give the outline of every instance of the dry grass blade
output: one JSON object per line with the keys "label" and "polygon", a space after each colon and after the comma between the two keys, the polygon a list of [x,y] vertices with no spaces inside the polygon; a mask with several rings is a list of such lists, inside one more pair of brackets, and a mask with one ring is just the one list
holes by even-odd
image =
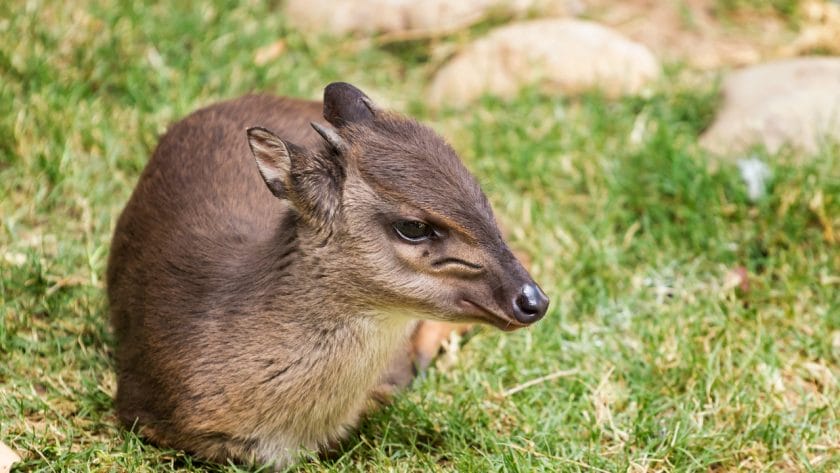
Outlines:
{"label": "dry grass blade", "polygon": [[503,397],[507,397],[524,390],[535,385],[560,378],[574,375],[578,373],[578,369],[573,369],[569,370],[561,370],[529,381],[518,385],[506,390],[502,394]]}
{"label": "dry grass blade", "polygon": [[590,465],[580,461],[564,458],[542,453],[532,449],[528,449],[514,444],[505,444],[509,447],[521,452],[526,453],[540,457],[549,459],[563,463],[571,464],[587,469],[585,470],[603,473],[609,473],[607,470],[601,469]]}

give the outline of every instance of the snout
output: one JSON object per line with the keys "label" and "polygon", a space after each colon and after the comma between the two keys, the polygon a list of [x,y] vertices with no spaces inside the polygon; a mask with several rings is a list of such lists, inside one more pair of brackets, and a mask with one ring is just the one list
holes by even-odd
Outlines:
{"label": "snout", "polygon": [[462,285],[457,293],[456,300],[460,317],[484,322],[506,331],[515,330],[529,326],[542,319],[547,313],[550,301],[548,297],[536,283],[528,272],[505,245],[497,250],[495,260],[484,265],[484,271],[469,278],[463,278],[458,282]]}
{"label": "snout", "polygon": [[535,283],[530,282],[523,285],[511,301],[512,307],[512,314],[517,321],[524,324],[531,324],[541,319],[545,314],[549,305],[549,299],[546,295]]}

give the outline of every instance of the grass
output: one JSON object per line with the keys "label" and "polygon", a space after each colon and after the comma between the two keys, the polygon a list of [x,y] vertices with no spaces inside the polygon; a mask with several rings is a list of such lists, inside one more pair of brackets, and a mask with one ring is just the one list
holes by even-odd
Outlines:
{"label": "grass", "polygon": [[769,11],[793,21],[798,14],[804,2],[801,0],[715,0],[715,11],[724,15],[731,14],[741,11],[748,10],[763,12]]}
{"label": "grass", "polygon": [[[204,465],[181,452],[157,449],[117,425],[111,405],[115,386],[103,278],[112,227],[157,139],[169,123],[206,104],[256,89],[316,99],[326,82],[344,80],[360,84],[382,102],[413,113],[445,133],[483,183],[516,248],[530,256],[535,277],[553,298],[551,313],[533,329],[508,335],[483,328],[463,346],[454,365],[440,363],[388,408],[369,418],[335,458],[304,461],[298,471],[835,471],[840,469],[840,196],[840,149],[828,145],[815,157],[759,154],[772,168],[774,178],[764,199],[751,203],[734,163],[710,158],[697,146],[697,136],[713,117],[717,99],[713,84],[698,87],[675,71],[645,96],[610,102],[596,94],[575,98],[548,96],[529,89],[509,104],[489,98],[463,112],[432,113],[420,101],[432,71],[425,46],[376,48],[361,40],[311,40],[290,29],[274,2],[172,2],[167,6],[124,1],[62,3],[14,0],[0,5],[0,341],[0,438],[23,455],[22,471],[238,471],[235,466]],[[253,64],[255,51],[280,39],[285,42],[285,53],[262,66]],[[560,370],[566,374],[506,396],[504,391]],[[740,267],[748,274],[749,288],[740,288],[729,274]]]}

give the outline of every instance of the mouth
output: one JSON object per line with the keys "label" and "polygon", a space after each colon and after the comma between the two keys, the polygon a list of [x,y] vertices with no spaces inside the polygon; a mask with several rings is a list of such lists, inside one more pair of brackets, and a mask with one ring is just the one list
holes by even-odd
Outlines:
{"label": "mouth", "polygon": [[514,319],[493,311],[478,303],[465,299],[461,299],[457,304],[469,314],[473,316],[480,322],[488,323],[504,331],[512,331],[529,326]]}

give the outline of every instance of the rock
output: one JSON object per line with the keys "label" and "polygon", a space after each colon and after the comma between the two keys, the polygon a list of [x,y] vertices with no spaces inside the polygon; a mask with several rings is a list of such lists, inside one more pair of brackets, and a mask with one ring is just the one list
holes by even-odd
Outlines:
{"label": "rock", "polygon": [[20,457],[12,450],[7,446],[4,443],[0,442],[0,473],[7,473],[11,471],[13,464],[20,461]]}
{"label": "rock", "polygon": [[553,15],[578,14],[583,8],[580,0],[428,0],[421,1],[409,0],[287,0],[285,10],[291,25],[308,32],[338,35],[353,33],[407,33],[406,39],[429,37],[453,32],[476,23],[494,13],[510,15],[522,15],[534,12]]}
{"label": "rock", "polygon": [[569,19],[547,19],[519,23],[499,28],[468,46],[437,73],[430,88],[429,101],[432,106],[462,106],[487,93],[509,98],[524,86],[534,84],[541,86],[546,92],[574,94],[598,86],[608,95],[613,97],[628,93],[638,93],[650,81],[658,76],[660,69],[658,61],[646,47],[628,40],[613,30],[592,22]]}
{"label": "rock", "polygon": [[803,3],[800,7],[802,14],[802,24],[798,37],[786,47],[784,52],[789,55],[799,55],[820,51],[824,54],[840,55],[840,3],[811,0]]}
{"label": "rock", "polygon": [[807,153],[814,153],[819,147],[820,142],[826,138],[840,139],[840,58],[813,57],[778,61],[750,67],[736,72],[726,79],[724,86],[724,104],[711,127],[702,136],[701,143],[706,149],[720,154],[743,153],[748,147],[758,144],[764,145],[771,152],[776,152],[787,143]]}
{"label": "rock", "polygon": [[754,156],[747,159],[740,159],[737,163],[742,179],[746,186],[748,199],[752,202],[756,202],[763,198],[766,192],[767,183],[772,177],[772,173],[768,165]]}
{"label": "rock", "polygon": [[792,41],[796,34],[785,20],[768,8],[755,8],[729,14],[720,14],[721,0],[691,0],[669,1],[645,0],[587,0],[586,14],[588,18],[615,29],[628,38],[646,46],[663,62],[678,62],[697,69],[714,70],[723,67],[741,67],[761,62],[763,58],[776,55],[776,50]]}

